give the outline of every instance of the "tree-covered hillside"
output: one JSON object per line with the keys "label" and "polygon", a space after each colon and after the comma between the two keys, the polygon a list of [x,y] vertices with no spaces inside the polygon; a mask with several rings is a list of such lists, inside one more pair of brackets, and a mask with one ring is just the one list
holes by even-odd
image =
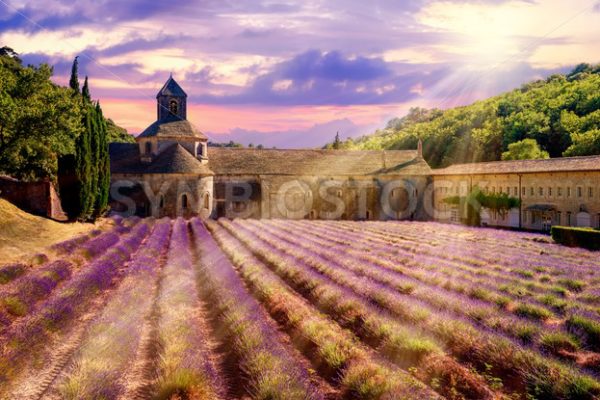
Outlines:
{"label": "tree-covered hillside", "polygon": [[350,139],[338,144],[337,148],[360,149],[415,149],[419,138],[423,139],[425,159],[434,167],[441,167],[456,163],[500,160],[510,144],[533,138],[539,145],[541,151],[533,149],[530,156],[525,153],[522,157],[542,157],[546,152],[553,157],[600,154],[600,65],[581,64],[567,75],[552,75],[546,79],[525,84],[519,89],[466,106],[446,110],[413,108],[406,117],[390,120],[384,129],[355,140]]}

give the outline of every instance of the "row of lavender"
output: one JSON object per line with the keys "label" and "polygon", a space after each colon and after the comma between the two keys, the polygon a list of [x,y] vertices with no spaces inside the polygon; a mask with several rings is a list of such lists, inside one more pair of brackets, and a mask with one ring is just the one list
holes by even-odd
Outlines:
{"label": "row of lavender", "polygon": [[[323,399],[318,380],[278,331],[275,323],[248,292],[233,268],[199,220],[190,223],[178,218],[175,222],[167,220],[135,222],[132,230],[116,232],[117,242],[103,233],[78,244],[75,251],[82,257],[78,263],[69,263],[65,277],[58,286],[6,330],[0,339],[1,394],[14,398],[38,398],[45,394],[51,397],[70,399],[89,398],[123,399],[142,398],[190,398],[219,399],[248,395],[254,399]],[[234,368],[236,372],[225,377],[219,355],[235,361],[226,368]],[[92,241],[109,249],[102,255],[86,246]],[[68,346],[71,340],[75,346],[67,355],[55,350],[63,342]],[[32,277],[49,272],[45,266],[26,274]],[[213,340],[217,340],[224,349],[218,356]],[[66,359],[55,360],[57,354]]]}
{"label": "row of lavender", "polygon": [[17,263],[7,265],[0,267],[0,276],[5,277],[0,282],[0,334],[19,318],[35,312],[35,308],[38,302],[47,297],[62,283],[67,280],[86,263],[92,260],[118,242],[120,234],[127,233],[138,223],[140,219],[131,219],[126,221],[119,221],[115,228],[105,232],[95,230],[91,232],[66,241],[60,242],[52,246],[51,250],[56,256],[54,260],[49,260],[48,256],[37,255],[36,258],[42,261],[40,265]]}
{"label": "row of lavender", "polygon": [[[59,260],[33,269],[16,280],[5,290],[23,306],[25,311],[21,317],[11,320],[0,336],[0,386],[2,392],[8,389],[31,368],[48,362],[51,355],[52,344],[72,329],[78,318],[94,307],[94,301],[98,295],[110,287],[119,276],[122,266],[138,248],[150,229],[150,222],[140,223],[134,221],[125,231],[130,232],[119,237],[117,242],[108,248],[103,240],[97,241],[98,250],[93,252],[97,257],[81,254],[82,259],[71,258],[71,261]],[[101,234],[91,241],[102,238],[106,234]]]}
{"label": "row of lavender", "polygon": [[[259,243],[262,248],[254,248],[255,254],[286,254],[289,261],[308,267],[340,286],[350,289],[355,293],[390,311],[398,320],[417,326],[440,342],[450,354],[491,371],[481,371],[504,381],[505,390],[518,390],[521,385],[538,393],[571,398],[596,392],[600,387],[595,379],[571,370],[569,366],[546,358],[539,353],[528,350],[496,333],[492,321],[499,311],[489,308],[481,309],[490,314],[489,322],[478,328],[469,310],[473,300],[457,294],[452,294],[440,288],[406,276],[403,272],[396,271],[383,254],[372,256],[370,261],[360,258],[360,253],[371,254],[373,249],[365,245],[360,252],[353,252],[352,247],[357,246],[361,248],[359,234],[348,239],[351,245],[335,247],[335,240],[326,241],[315,232],[315,225],[306,223],[305,232],[296,228],[303,223],[281,222],[261,222],[245,221],[235,223],[232,233],[251,236],[243,241],[251,248]],[[337,232],[338,223],[321,223],[325,235],[331,238],[344,237],[344,228]],[[508,329],[510,322],[521,322],[513,318],[500,315],[498,324]],[[301,239],[290,240],[291,234],[300,235]],[[477,307],[483,305],[475,302]]]}
{"label": "row of lavender", "polygon": [[[243,277],[274,316],[283,320],[293,336],[306,339],[318,350],[312,354],[315,364],[328,367],[336,385],[349,397],[362,398],[436,398],[434,390],[445,396],[473,398],[495,398],[493,393],[484,381],[443,354],[437,344],[421,332],[394,321],[391,315],[364,301],[350,290],[337,286],[334,282],[284,253],[275,250],[252,234],[221,220],[224,229],[211,224],[211,230],[223,249],[232,259]],[[381,360],[381,355],[397,365],[393,367]],[[286,283],[298,291],[295,293],[288,289]],[[306,343],[300,342],[300,348],[307,348]],[[306,298],[312,305],[303,300],[299,294]],[[427,388],[422,382],[427,382],[431,388]]]}
{"label": "row of lavender", "polygon": [[[526,343],[537,344],[559,355],[570,356],[563,351],[577,349],[575,340],[565,333],[569,320],[576,315],[580,317],[583,312],[594,313],[587,305],[574,301],[560,300],[548,289],[544,292],[542,288],[537,296],[530,298],[508,294],[500,291],[503,287],[500,279],[481,278],[485,271],[480,268],[470,276],[466,268],[439,258],[408,253],[393,246],[364,240],[364,233],[354,233],[348,230],[322,229],[294,224],[294,230],[306,233],[305,246],[315,247],[318,253],[327,257],[340,253],[346,256],[346,262],[352,265],[354,260],[360,260],[360,266],[355,266],[355,270],[367,268],[377,281],[391,285],[437,307],[464,315],[476,323],[519,339]],[[594,337],[581,332],[580,339],[594,350],[598,344]],[[555,322],[550,325],[535,323],[534,320],[550,320]],[[291,228],[283,226],[283,230],[289,233]],[[565,317],[564,324],[558,317]],[[589,364],[592,368],[598,365]]]}

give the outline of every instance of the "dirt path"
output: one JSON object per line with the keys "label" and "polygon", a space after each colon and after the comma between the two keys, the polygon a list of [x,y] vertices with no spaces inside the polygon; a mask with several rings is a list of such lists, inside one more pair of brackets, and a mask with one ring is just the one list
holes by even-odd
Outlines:
{"label": "dirt path", "polygon": [[140,341],[135,360],[132,366],[123,378],[126,383],[126,389],[120,399],[125,400],[143,400],[151,398],[152,394],[152,388],[156,378],[157,361],[160,351],[158,325],[159,313],[156,300],[160,289],[161,276],[159,276],[153,297],[154,301],[150,313],[147,317],[142,330]]}

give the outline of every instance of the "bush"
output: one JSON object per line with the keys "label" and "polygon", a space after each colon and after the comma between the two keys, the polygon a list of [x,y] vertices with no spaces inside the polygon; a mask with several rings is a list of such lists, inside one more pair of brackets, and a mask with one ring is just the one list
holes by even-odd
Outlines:
{"label": "bush", "polygon": [[566,279],[562,279],[558,280],[558,284],[565,287],[570,290],[576,292],[581,292],[585,285],[585,283],[579,280],[569,279],[564,278]]}
{"label": "bush", "polygon": [[557,226],[553,226],[551,229],[551,235],[554,241],[557,243],[572,247],[580,247],[592,250],[600,250],[600,231],[589,228],[581,228]]}
{"label": "bush", "polygon": [[540,347],[548,351],[553,354],[560,354],[561,351],[573,352],[579,350],[579,344],[574,338],[567,334],[560,332],[551,332],[543,335],[540,339]]}
{"label": "bush", "polygon": [[518,305],[515,309],[514,313],[520,316],[536,320],[546,320],[552,317],[552,313],[545,309],[537,306],[525,303],[523,303]]}
{"label": "bush", "polygon": [[0,266],[0,284],[4,284],[9,282],[15,279],[24,273],[27,267],[25,264],[17,263],[13,264],[9,264]]}
{"label": "bush", "polygon": [[582,316],[577,315],[573,315],[566,321],[566,325],[569,330],[575,333],[582,333],[586,337],[588,345],[589,345],[596,350],[600,349],[600,323]]}

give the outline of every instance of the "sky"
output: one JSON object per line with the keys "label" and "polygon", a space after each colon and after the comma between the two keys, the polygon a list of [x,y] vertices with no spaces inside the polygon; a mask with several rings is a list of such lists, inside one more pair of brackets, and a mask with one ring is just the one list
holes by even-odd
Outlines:
{"label": "sky", "polygon": [[282,148],[317,147],[331,141],[338,131],[342,139],[371,133],[394,117],[402,117],[411,107],[446,108],[467,104],[516,88],[528,81],[567,71],[580,62],[600,63],[600,0],[443,0],[313,0],[297,1],[275,0],[201,0],[179,1],[157,0],[0,0],[0,46],[10,46],[29,64],[49,63],[54,66],[54,81],[66,86],[74,56],[79,56],[81,78],[88,74],[93,98],[99,99],[106,115],[135,135],[156,120],[155,95],[171,74],[188,94],[188,119],[215,142],[235,141]]}

